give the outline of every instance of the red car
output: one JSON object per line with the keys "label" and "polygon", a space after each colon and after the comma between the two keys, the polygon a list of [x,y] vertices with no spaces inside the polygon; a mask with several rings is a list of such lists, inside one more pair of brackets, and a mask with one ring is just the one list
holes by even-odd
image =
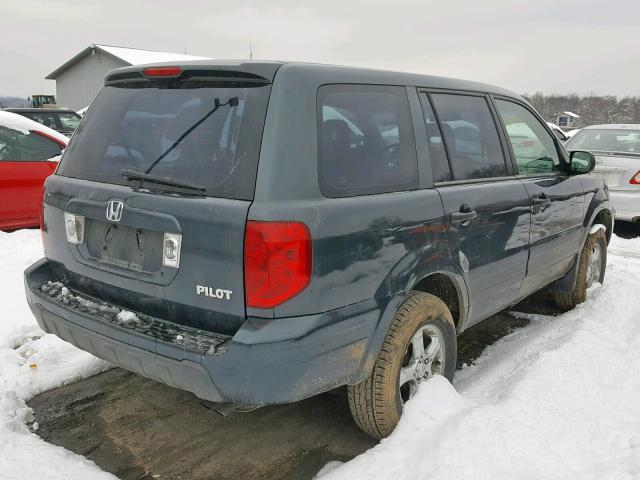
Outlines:
{"label": "red car", "polygon": [[52,129],[14,113],[0,111],[0,230],[11,230],[22,228],[39,226],[40,207],[45,179],[55,171],[62,151],[68,144],[68,138]]}

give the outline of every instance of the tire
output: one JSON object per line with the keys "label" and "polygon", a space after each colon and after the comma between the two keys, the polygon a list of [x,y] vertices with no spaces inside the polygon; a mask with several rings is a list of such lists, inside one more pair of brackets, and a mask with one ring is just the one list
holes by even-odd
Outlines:
{"label": "tire", "polygon": [[[586,300],[587,293],[587,289],[595,282],[603,283],[605,274],[607,257],[607,245],[605,232],[601,229],[593,233],[589,234],[581,251],[578,262],[578,270],[574,287],[572,291],[568,293],[554,293],[554,300],[557,307],[564,311],[570,310]],[[595,272],[595,278],[594,273],[591,269],[596,261],[593,256],[599,252],[600,262],[599,272]]]}
{"label": "tire", "polygon": [[[445,303],[436,296],[422,292],[411,291],[398,310],[392,322],[370,376],[362,382],[348,387],[348,396],[351,413],[358,427],[367,434],[378,439],[388,436],[395,428],[401,416],[404,402],[414,394],[418,383],[436,373],[440,374],[452,381],[455,371],[457,354],[456,331],[451,314]],[[413,376],[420,376],[424,369],[424,377],[414,378],[406,374],[413,370]],[[409,378],[400,389],[401,369],[403,374],[403,381]],[[420,343],[424,349],[424,356],[419,356]],[[442,348],[439,353],[432,354],[437,348],[440,344]],[[418,362],[417,358],[423,358],[422,362]],[[414,344],[418,345],[417,349],[412,348]]]}

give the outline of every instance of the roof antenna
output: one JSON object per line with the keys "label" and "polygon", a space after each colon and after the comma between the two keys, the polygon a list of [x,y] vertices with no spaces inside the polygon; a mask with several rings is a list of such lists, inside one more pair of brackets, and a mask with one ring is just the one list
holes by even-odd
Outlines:
{"label": "roof antenna", "polygon": [[251,34],[249,36],[249,58],[250,60],[253,59],[252,47],[252,43]]}

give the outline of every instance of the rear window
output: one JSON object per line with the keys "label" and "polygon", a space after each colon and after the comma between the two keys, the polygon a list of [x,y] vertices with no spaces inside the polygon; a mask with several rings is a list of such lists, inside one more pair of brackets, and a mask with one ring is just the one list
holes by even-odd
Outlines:
{"label": "rear window", "polygon": [[621,152],[640,153],[640,130],[614,129],[582,129],[565,144],[566,149],[581,150],[588,150],[610,152]]}
{"label": "rear window", "polygon": [[328,85],[320,88],[318,101],[319,131],[319,174],[321,191],[328,197],[339,197],[407,190],[417,188],[417,169],[416,154],[406,93],[403,87],[355,85]]}
{"label": "rear window", "polygon": [[[138,185],[138,180],[127,180],[121,173],[124,168],[190,185],[204,187],[206,195],[238,199],[253,199],[259,151],[270,86],[201,82],[156,81],[107,86],[102,89],[76,131],[58,170],[58,175],[124,185]],[[145,187],[171,190],[172,187],[145,183]]]}
{"label": "rear window", "polygon": [[0,126],[0,161],[11,161],[15,162],[24,161],[43,161],[60,155],[61,151],[61,146],[55,142],[37,133],[32,132],[27,134],[15,130]]}

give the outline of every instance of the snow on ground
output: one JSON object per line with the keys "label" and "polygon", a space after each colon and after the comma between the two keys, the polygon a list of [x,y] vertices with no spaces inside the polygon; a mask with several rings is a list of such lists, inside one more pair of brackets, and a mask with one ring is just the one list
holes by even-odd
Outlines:
{"label": "snow on ground", "polygon": [[93,375],[109,368],[108,364],[60,340],[52,335],[45,335],[38,327],[25,299],[22,277],[24,268],[43,256],[39,230],[23,230],[12,233],[0,232],[0,304],[2,308],[0,315],[0,479],[111,479],[115,477],[101,471],[95,464],[62,448],[48,444],[30,431],[38,428],[33,422],[32,410],[24,403],[38,393]]}
{"label": "snow on ground", "polygon": [[514,332],[489,347],[475,364],[457,372],[454,388],[441,376],[426,383],[407,406],[398,428],[387,440],[342,466],[332,462],[317,475],[323,480],[352,479],[478,479],[532,480],[549,479],[640,479],[640,282],[640,238],[625,240],[614,237],[610,246],[605,285],[591,288],[588,300],[573,311],[557,317],[519,314],[531,320],[530,325]]}

